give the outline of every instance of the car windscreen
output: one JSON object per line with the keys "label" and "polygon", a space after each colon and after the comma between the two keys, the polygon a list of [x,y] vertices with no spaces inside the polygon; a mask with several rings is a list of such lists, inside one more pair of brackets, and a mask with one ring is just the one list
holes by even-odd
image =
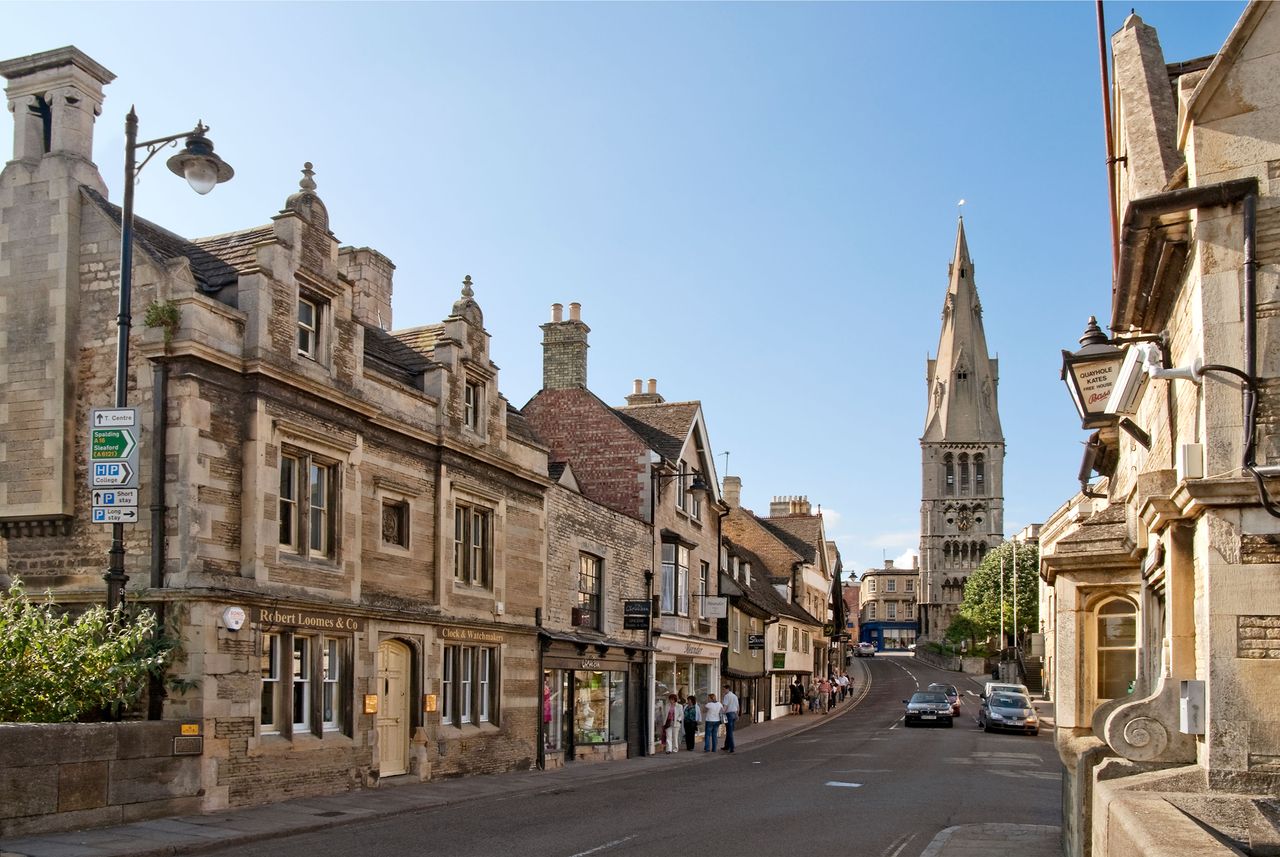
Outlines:
{"label": "car windscreen", "polygon": [[998,694],[992,697],[991,707],[1022,709],[1026,709],[1031,707],[1028,699],[1020,696]]}
{"label": "car windscreen", "polygon": [[941,703],[946,704],[947,700],[945,695],[941,693],[931,692],[917,692],[912,695],[911,699],[911,703]]}

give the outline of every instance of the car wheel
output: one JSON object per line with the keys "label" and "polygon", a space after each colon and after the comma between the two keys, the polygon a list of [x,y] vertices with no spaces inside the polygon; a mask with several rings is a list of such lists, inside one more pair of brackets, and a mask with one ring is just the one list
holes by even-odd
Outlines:
{"label": "car wheel", "polygon": [[946,728],[953,728],[954,723],[953,719],[947,719],[945,723]]}
{"label": "car wheel", "polygon": [[985,733],[990,733],[994,731],[991,726],[987,723],[982,723],[982,727]]}

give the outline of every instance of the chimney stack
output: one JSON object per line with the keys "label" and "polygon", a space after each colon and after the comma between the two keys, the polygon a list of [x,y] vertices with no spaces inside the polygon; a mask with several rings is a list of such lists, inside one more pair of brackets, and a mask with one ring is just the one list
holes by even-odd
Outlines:
{"label": "chimney stack", "polygon": [[96,117],[101,111],[104,98],[103,87],[115,79],[115,75],[75,47],[70,46],[0,62],[0,75],[9,81],[6,90],[15,127],[13,160],[37,161],[47,154],[60,154],[92,162],[93,131]]}
{"label": "chimney stack", "polygon": [[570,317],[568,321],[563,320],[563,305],[559,303],[552,304],[552,318],[550,322],[541,326],[544,333],[543,346],[543,388],[548,390],[559,389],[587,389],[587,356],[589,327],[581,321],[580,314],[581,305],[575,302],[570,304]]}
{"label": "chimney stack", "polygon": [[657,392],[657,383],[656,379],[650,378],[647,383],[647,392],[640,392],[640,380],[636,379],[634,383],[634,392],[626,397],[627,406],[657,404],[664,403],[666,399]]}
{"label": "chimney stack", "polygon": [[740,507],[740,498],[742,482],[740,477],[736,476],[725,476],[723,480],[722,491],[723,498],[725,502],[731,509]]}

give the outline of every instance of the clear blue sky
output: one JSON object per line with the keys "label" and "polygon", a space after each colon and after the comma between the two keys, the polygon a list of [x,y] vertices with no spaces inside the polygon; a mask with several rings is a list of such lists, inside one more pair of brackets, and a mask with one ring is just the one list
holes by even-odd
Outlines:
{"label": "clear blue sky", "polygon": [[[656,377],[667,400],[702,400],[715,453],[730,452],[728,472],[743,477],[745,505],[764,513],[772,495],[804,494],[822,507],[848,567],[859,572],[917,547],[926,356],[935,351],[960,198],[991,350],[1001,361],[1000,404],[1008,451],[1005,467],[1006,534],[1044,519],[1074,492],[1084,436],[1059,376],[1061,348],[1074,348],[1088,315],[1109,312],[1110,258],[1095,12],[1093,3],[903,3],[788,4],[10,3],[1,6],[0,58],[75,44],[117,74],[99,121],[95,156],[115,200],[120,200],[124,113],[136,103],[143,137],[177,134],[202,117],[237,178],[201,199],[154,163],[141,176],[138,213],[191,238],[267,223],[297,186],[301,164],[312,160],[334,232],[344,244],[375,247],[396,262],[395,327],[432,323],[446,316],[465,274],[473,275],[507,397],[519,407],[541,386],[540,330],[553,302],[580,301],[591,332],[589,386],[605,400],[620,405],[634,378]],[[1136,11],[1160,32],[1168,62],[1216,52],[1244,3],[1138,3]],[[1118,29],[1133,0],[1108,4],[1108,32]]]}

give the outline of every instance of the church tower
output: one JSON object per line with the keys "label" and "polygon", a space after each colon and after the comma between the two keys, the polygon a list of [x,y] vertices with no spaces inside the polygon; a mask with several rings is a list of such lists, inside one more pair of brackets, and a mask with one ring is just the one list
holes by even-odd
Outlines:
{"label": "church tower", "polygon": [[1003,541],[1003,465],[1005,445],[998,413],[998,361],[988,355],[974,273],[961,217],[959,225],[942,316],[941,334],[936,358],[927,360],[928,400],[922,443],[922,484],[919,603],[921,637],[937,640],[944,634],[959,609],[966,580],[989,551]]}

